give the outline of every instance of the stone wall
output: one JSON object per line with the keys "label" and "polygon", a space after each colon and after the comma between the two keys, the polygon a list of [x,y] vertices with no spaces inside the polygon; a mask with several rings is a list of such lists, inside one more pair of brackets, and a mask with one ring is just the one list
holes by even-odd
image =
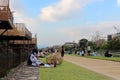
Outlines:
{"label": "stone wall", "polygon": [[22,49],[18,48],[13,48],[15,49],[9,48],[1,48],[0,46],[0,77],[5,77],[3,76],[7,75],[8,72],[13,68],[17,66],[26,60],[27,60],[28,54],[28,52],[24,49],[20,48]]}

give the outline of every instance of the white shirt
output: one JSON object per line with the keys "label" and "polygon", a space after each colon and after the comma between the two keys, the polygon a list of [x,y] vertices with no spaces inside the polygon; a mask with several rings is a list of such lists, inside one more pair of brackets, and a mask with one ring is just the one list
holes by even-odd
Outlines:
{"label": "white shirt", "polygon": [[40,63],[35,55],[31,54],[30,59],[32,61],[32,65],[35,66],[39,66]]}

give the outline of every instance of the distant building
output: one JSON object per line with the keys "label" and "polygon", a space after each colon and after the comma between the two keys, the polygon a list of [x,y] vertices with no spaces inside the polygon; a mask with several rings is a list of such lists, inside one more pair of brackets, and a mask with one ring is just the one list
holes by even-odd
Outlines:
{"label": "distant building", "polygon": [[108,42],[110,40],[112,40],[112,35],[108,35],[107,38]]}
{"label": "distant building", "polygon": [[77,46],[77,43],[71,42],[67,42],[63,45],[70,46]]}

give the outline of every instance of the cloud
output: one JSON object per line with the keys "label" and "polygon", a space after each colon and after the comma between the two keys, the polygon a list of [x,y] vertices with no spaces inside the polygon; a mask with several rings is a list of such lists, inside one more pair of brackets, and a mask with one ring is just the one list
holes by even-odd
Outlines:
{"label": "cloud", "polygon": [[14,23],[24,23],[29,31],[30,31],[34,34],[36,34],[37,28],[34,28],[40,25],[39,20],[35,18],[25,17],[27,16],[26,12],[27,13],[23,4],[22,5],[22,0],[10,0],[10,8],[13,13],[14,21]]}
{"label": "cloud", "polygon": [[[14,15],[15,19],[16,22],[21,23],[25,23],[27,27],[31,32],[35,34],[36,32],[38,35],[38,44],[47,45],[64,44],[65,42],[72,41],[77,41],[83,38],[86,38],[90,40],[95,33],[96,31],[100,31],[103,35],[104,36],[106,36],[108,34],[112,34],[116,32],[116,31],[113,26],[117,26],[116,27],[120,26],[120,22],[102,22],[95,24],[91,24],[93,23],[83,25],[75,26],[64,26],[64,29],[63,26],[61,28],[57,27],[57,30],[53,31],[45,29],[49,24],[43,24],[39,19],[31,17],[25,17],[29,14],[26,14],[26,11],[23,4],[22,5],[22,0],[10,0],[11,4],[10,4],[12,11],[15,11]],[[74,18],[78,12],[80,15],[80,11],[89,3],[92,2],[101,1],[105,1],[103,0],[59,0],[59,2],[53,4],[43,8],[40,13],[39,16],[42,20],[49,21],[58,21],[68,19]],[[120,6],[120,0],[117,0],[117,1]],[[39,28],[39,26],[44,26],[44,28]],[[52,26],[55,26],[54,23]],[[48,26],[50,27],[52,25]],[[49,23],[51,24],[53,23]],[[43,34],[42,32],[43,30]],[[59,23],[58,24],[59,26]]]}
{"label": "cloud", "polygon": [[34,37],[35,33],[36,35],[37,33],[38,32],[40,27],[40,23],[39,20],[32,18],[27,18],[24,16],[20,16],[22,17],[19,17],[16,19],[17,23],[24,23],[25,24],[27,29],[31,32]]}
{"label": "cloud", "polygon": [[117,0],[117,3],[120,8],[120,0]]}
{"label": "cloud", "polygon": [[94,36],[97,30],[98,31],[100,32],[102,37],[105,38],[106,38],[108,34],[113,34],[117,32],[114,28],[115,25],[118,29],[120,29],[119,26],[120,26],[120,22],[99,22],[101,23],[93,24],[89,24],[77,26],[74,26],[70,28],[59,28],[58,31],[59,33],[64,35],[68,37],[67,38],[71,39],[72,40],[76,40],[76,41],[81,39],[84,38],[91,40],[92,36]]}
{"label": "cloud", "polygon": [[72,41],[78,42],[80,39],[85,38],[89,40],[92,40],[93,36],[97,35],[96,34],[96,31],[99,31],[101,36],[101,38],[102,38],[106,39],[107,37],[107,35],[116,33],[117,32],[114,28],[115,25],[120,31],[120,21],[110,22],[104,21],[106,22],[100,22],[96,24],[92,23],[87,24],[83,25],[75,26],[64,26],[58,27],[54,30],[50,30],[50,33],[49,30],[44,30],[40,31],[40,33],[38,35],[38,45],[52,46],[53,45],[62,45],[66,42],[74,42]]}
{"label": "cloud", "polygon": [[11,11],[15,12],[13,13],[15,17],[19,17],[23,16],[25,12],[24,8],[22,4],[22,0],[10,0],[10,7]]}
{"label": "cloud", "polygon": [[60,1],[56,3],[43,8],[42,10],[41,8],[41,12],[39,16],[40,18],[41,19],[45,21],[51,21],[51,22],[63,20],[70,19],[76,17],[78,15],[80,15],[80,12],[84,7],[85,6],[89,3],[94,2],[105,1],[103,0],[58,0]]}
{"label": "cloud", "polygon": [[59,2],[52,5],[50,5],[46,7],[44,7],[41,11],[40,15],[39,15],[42,20],[50,21],[54,21],[67,19],[71,17],[71,14],[76,14],[78,10],[79,12],[82,8],[83,7],[90,1],[88,0],[59,0]]}
{"label": "cloud", "polygon": [[10,0],[10,8],[13,13],[14,21],[16,23],[21,23],[21,20],[23,23],[22,19],[23,21],[25,17],[25,9],[22,4],[22,0]]}

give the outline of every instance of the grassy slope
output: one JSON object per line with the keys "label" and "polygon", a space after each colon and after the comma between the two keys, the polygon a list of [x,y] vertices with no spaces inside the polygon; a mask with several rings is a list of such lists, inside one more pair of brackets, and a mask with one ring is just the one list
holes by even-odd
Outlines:
{"label": "grassy slope", "polygon": [[85,56],[88,58],[96,59],[107,60],[111,61],[120,62],[120,57],[110,57],[98,56]]}
{"label": "grassy slope", "polygon": [[98,74],[90,71],[78,66],[68,62],[64,61],[61,65],[57,65],[57,67],[55,68],[40,68],[40,80],[113,80],[103,75]]}
{"label": "grassy slope", "polygon": [[82,57],[95,59],[106,60],[111,61],[120,62],[120,57],[110,57],[98,56],[83,56],[72,54],[70,55],[73,56],[77,56]]}

